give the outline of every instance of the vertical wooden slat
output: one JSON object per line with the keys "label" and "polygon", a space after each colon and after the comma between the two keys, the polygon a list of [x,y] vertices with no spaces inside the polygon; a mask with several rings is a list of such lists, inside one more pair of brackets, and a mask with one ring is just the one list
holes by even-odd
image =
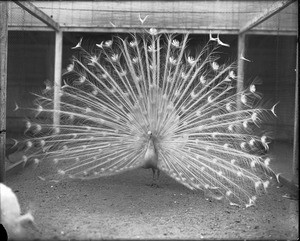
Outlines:
{"label": "vertical wooden slat", "polygon": [[293,183],[297,183],[298,182],[299,174],[299,96],[298,98],[299,90],[299,81],[298,76],[299,78],[298,71],[298,59],[299,55],[298,50],[299,52],[299,45],[297,40],[296,57],[296,75],[295,94],[295,109],[294,116],[295,114],[294,121],[294,134],[293,153],[293,176],[292,181]]}
{"label": "vertical wooden slat", "polygon": [[[241,57],[243,54],[244,56],[246,44],[245,43],[246,38],[244,33],[238,35],[238,57],[237,55],[238,61],[238,70],[237,77],[238,75],[237,88],[237,92],[239,92],[243,90],[244,86],[244,61]],[[240,97],[237,97],[237,108],[240,109],[241,109],[241,102]]]}
{"label": "vertical wooden slat", "polygon": [[8,33],[7,25],[8,21],[8,1],[0,1],[0,182],[5,182],[5,160],[6,138],[6,109],[7,87],[7,55]]}
{"label": "vertical wooden slat", "polygon": [[60,116],[58,112],[59,112],[60,108],[60,93],[61,83],[62,63],[62,51],[63,39],[63,35],[62,31],[57,31],[55,37],[55,50],[54,77],[54,107],[55,111],[53,117],[53,122],[55,126],[58,126],[60,122]]}

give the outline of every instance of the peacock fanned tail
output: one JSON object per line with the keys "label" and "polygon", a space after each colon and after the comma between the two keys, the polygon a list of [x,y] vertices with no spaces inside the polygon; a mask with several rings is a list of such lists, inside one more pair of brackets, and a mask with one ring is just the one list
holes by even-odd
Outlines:
{"label": "peacock fanned tail", "polygon": [[[72,60],[67,72],[63,77],[64,83],[60,90],[59,95],[61,100],[59,109],[54,108],[53,99],[54,87],[47,85],[42,94],[37,94],[35,111],[36,117],[25,124],[31,135],[25,142],[29,153],[23,158],[37,162],[46,162],[54,167],[55,173],[47,173],[45,179],[59,180],[63,178],[79,178],[86,179],[112,175],[143,166],[149,145],[149,130],[152,134],[152,139],[157,161],[157,168],[187,187],[191,189],[201,189],[211,193],[217,199],[226,198],[233,204],[245,204],[250,207],[254,203],[258,194],[265,192],[275,174],[269,167],[270,158],[261,153],[261,145],[268,149],[266,135],[259,136],[256,131],[267,115],[275,115],[274,108],[259,107],[258,102],[261,96],[256,90],[254,83],[238,92],[236,87],[238,81],[235,64],[219,64],[217,54],[218,46],[216,39],[211,39],[197,54],[189,53],[187,46],[189,38],[188,34],[179,36],[161,33],[154,29],[140,33],[134,33],[124,39],[119,37],[97,44],[91,54],[81,46],[82,40],[75,48],[80,54]],[[60,115],[60,124],[53,125],[53,115]]]}

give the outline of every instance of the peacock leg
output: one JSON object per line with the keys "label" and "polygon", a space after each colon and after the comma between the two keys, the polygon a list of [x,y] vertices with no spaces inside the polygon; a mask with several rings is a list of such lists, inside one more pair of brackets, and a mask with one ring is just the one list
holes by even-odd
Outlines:
{"label": "peacock leg", "polygon": [[[158,188],[159,186],[158,184],[160,171],[157,169],[152,168],[153,175],[153,179],[152,182],[151,187],[155,187]],[[157,175],[154,174],[158,173],[157,174]]]}

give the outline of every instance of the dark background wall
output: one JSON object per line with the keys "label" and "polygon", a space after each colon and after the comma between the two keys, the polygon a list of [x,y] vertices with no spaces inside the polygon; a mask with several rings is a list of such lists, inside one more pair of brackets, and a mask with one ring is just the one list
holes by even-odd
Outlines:
{"label": "dark background wall", "polygon": [[257,76],[261,79],[262,83],[258,88],[259,91],[263,93],[264,100],[270,104],[279,102],[276,108],[276,111],[278,118],[272,118],[267,122],[268,128],[273,132],[272,136],[278,140],[293,141],[295,98],[296,65],[296,37],[290,36],[277,36],[257,35],[247,36],[247,56],[253,62],[249,63],[247,61],[245,71],[246,79],[250,80]]}
{"label": "dark background wall", "polygon": [[40,93],[43,86],[43,82],[48,79],[53,81],[54,47],[54,32],[43,32],[9,31],[8,38],[8,62],[7,85],[7,137],[16,136],[20,135],[23,131],[24,127],[24,123],[27,112],[20,109],[19,111],[14,111],[16,103],[22,108],[31,106],[34,99],[34,96],[30,93]]}
{"label": "dark background wall", "polygon": [[[296,52],[296,37],[288,36],[275,36],[253,35],[246,38],[247,49],[246,55],[252,62],[245,62],[245,85],[249,84],[256,77],[262,80],[262,84],[256,88],[262,93],[267,104],[271,105],[279,101],[277,110],[278,118],[271,118],[267,120],[264,128],[269,129],[273,133],[272,137],[277,140],[282,140],[291,142],[293,139],[293,127],[294,115]],[[24,111],[13,111],[16,103],[21,107],[31,107],[34,97],[31,93],[40,93],[45,86],[43,81],[50,80],[53,84],[54,52],[54,44],[55,36],[53,32],[9,31],[8,52],[8,77],[7,122],[7,138],[11,137],[15,138],[21,135],[24,130],[24,123],[29,113]],[[64,32],[63,53],[63,69],[67,67],[74,52],[71,47],[75,46],[81,37],[83,37],[83,43],[88,49],[104,40],[111,39],[112,35],[103,33],[76,33]],[[220,61],[232,62],[237,60],[237,35],[221,35],[221,39],[226,43],[230,44],[230,48],[223,47],[219,49],[221,57]],[[206,43],[208,39],[208,35],[190,35],[190,39],[189,44],[192,51]],[[125,34],[118,34],[124,37]]]}

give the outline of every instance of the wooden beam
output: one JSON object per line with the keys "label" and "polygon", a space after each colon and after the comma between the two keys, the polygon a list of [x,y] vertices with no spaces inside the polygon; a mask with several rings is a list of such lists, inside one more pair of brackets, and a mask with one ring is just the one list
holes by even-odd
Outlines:
{"label": "wooden beam", "polygon": [[[117,28],[112,28],[96,26],[86,26],[82,27],[70,26],[60,26],[60,30],[64,32],[81,32],[104,33],[110,33],[139,32],[143,32],[145,28],[134,27],[130,26],[126,26]],[[192,28],[193,27],[187,28],[172,28],[170,27],[162,29],[162,31],[172,33],[176,33],[181,34],[179,33],[200,34],[209,34],[210,32],[215,33],[230,35],[236,35],[239,33],[239,29],[215,28],[206,28],[202,27]],[[266,30],[257,29],[251,30],[248,33],[252,35],[270,35],[297,36],[297,31],[292,29],[279,30]],[[9,25],[8,28],[9,31],[51,31],[53,30],[46,26],[28,25]]]}
{"label": "wooden beam", "polygon": [[262,13],[258,15],[254,18],[245,24],[245,26],[240,29],[239,34],[241,34],[247,31],[248,31],[264,21],[271,17],[275,14],[283,9],[289,5],[296,1],[297,0],[283,0],[285,1],[280,1],[276,2],[268,9],[267,9]]}
{"label": "wooden beam", "polygon": [[299,95],[299,81],[298,77],[299,77],[298,73],[299,69],[298,66],[298,62],[299,52],[298,54],[299,48],[299,44],[297,40],[296,57],[296,75],[295,94],[295,98],[294,125],[294,130],[293,157],[293,174],[292,181],[293,183],[297,183],[298,182],[299,174]]}
{"label": "wooden beam", "polygon": [[5,160],[6,154],[5,156],[6,148],[6,110],[7,88],[7,56],[8,34],[8,1],[0,1],[0,182],[5,182]]}
{"label": "wooden beam", "polygon": [[56,31],[60,31],[60,27],[58,23],[56,22],[50,17],[45,13],[38,8],[33,4],[27,1],[12,1],[28,12],[35,17],[40,20],[48,26],[52,28]]}
{"label": "wooden beam", "polygon": [[[64,32],[81,32],[104,33],[122,33],[127,32],[125,33],[132,32],[142,32],[144,29],[139,30],[138,28],[127,27],[121,28],[117,28],[111,29],[113,28],[97,27],[66,27],[60,26],[60,30]],[[250,30],[248,33],[252,35],[274,35],[279,36],[277,35],[288,36],[297,36],[297,31],[291,30],[285,30],[281,31],[275,30],[261,30]],[[53,31],[46,26],[29,26],[9,25],[8,28],[9,31]],[[206,29],[195,29],[191,28],[187,29],[188,28],[182,29],[174,29],[168,28],[170,29],[164,29],[164,31],[172,33],[176,33],[181,34],[179,33],[200,34],[208,34],[213,31]],[[240,32],[236,29],[230,30],[215,29],[215,33],[230,35],[236,35]]]}
{"label": "wooden beam", "polygon": [[[246,38],[245,34],[241,34],[239,35],[238,36],[238,52],[237,59],[238,57],[237,75],[237,93],[241,92],[243,90],[244,86],[244,66],[245,60],[244,60],[240,57],[245,55],[246,42],[245,44]],[[240,97],[237,97],[237,109],[240,110],[242,105]]]}
{"label": "wooden beam", "polygon": [[55,43],[54,72],[54,108],[55,112],[53,114],[53,122],[55,126],[58,126],[60,122],[60,116],[58,111],[60,110],[60,94],[61,84],[62,64],[62,60],[63,40],[63,32],[59,31],[57,31],[55,37]]}

